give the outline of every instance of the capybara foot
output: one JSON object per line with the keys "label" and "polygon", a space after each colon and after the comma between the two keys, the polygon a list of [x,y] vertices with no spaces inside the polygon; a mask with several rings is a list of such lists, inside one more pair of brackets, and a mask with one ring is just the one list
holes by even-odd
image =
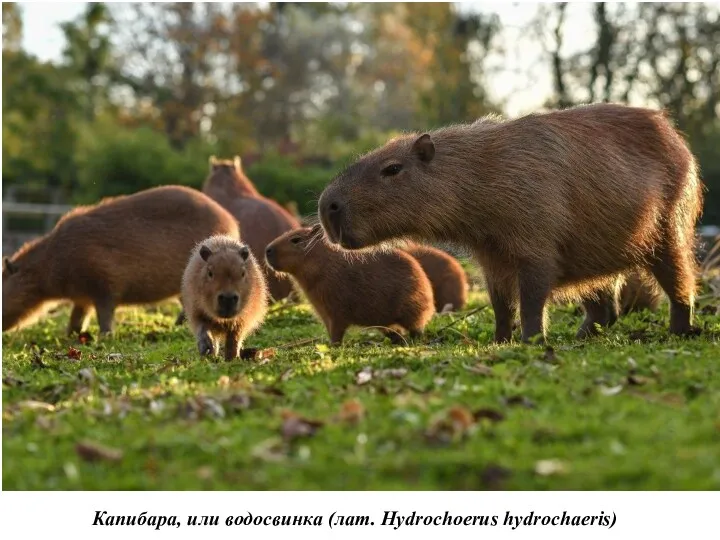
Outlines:
{"label": "capybara foot", "polygon": [[186,315],[184,310],[181,310],[176,319],[175,324],[177,326],[183,325],[186,320]]}
{"label": "capybara foot", "polygon": [[200,336],[197,342],[198,349],[201,356],[212,356],[216,354],[215,344],[214,343],[210,336],[206,333],[205,335]]}

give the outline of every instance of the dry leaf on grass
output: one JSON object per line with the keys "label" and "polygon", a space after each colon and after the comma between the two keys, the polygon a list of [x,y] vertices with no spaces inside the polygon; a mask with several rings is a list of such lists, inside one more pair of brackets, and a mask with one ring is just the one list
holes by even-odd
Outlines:
{"label": "dry leaf on grass", "polygon": [[34,400],[24,400],[16,403],[15,408],[23,410],[42,411],[46,411],[50,412],[55,411],[54,405],[47,403]]}
{"label": "dry leaf on grass", "polygon": [[369,368],[365,368],[357,373],[355,379],[357,385],[364,385],[372,380],[372,370]]}
{"label": "dry leaf on grass", "polygon": [[374,378],[378,379],[389,378],[400,379],[407,375],[408,371],[406,368],[390,368],[374,370],[370,367],[366,367],[356,374],[355,380],[357,385],[363,385],[368,383]]}
{"label": "dry leaf on grass", "polygon": [[265,461],[272,462],[279,462],[286,459],[286,450],[282,439],[278,437],[274,437],[263,441],[252,448],[251,453],[252,457]]}
{"label": "dry leaf on grass", "polygon": [[478,421],[485,419],[495,423],[502,421],[505,417],[503,413],[494,409],[486,408],[481,408],[474,412],[473,415],[475,420]]}
{"label": "dry leaf on grass", "polygon": [[365,410],[363,404],[356,399],[352,399],[347,401],[343,404],[337,417],[338,421],[354,424],[358,423],[364,418]]}
{"label": "dry leaf on grass", "polygon": [[623,390],[623,386],[621,385],[617,385],[612,387],[608,387],[604,385],[600,387],[600,393],[605,396],[613,396],[618,394]]}
{"label": "dry leaf on grass", "polygon": [[73,347],[69,347],[68,349],[67,356],[69,359],[76,360],[80,360],[82,355],[81,351]]}
{"label": "dry leaf on grass", "polygon": [[467,409],[461,406],[454,406],[441,415],[435,417],[426,431],[425,436],[428,442],[444,444],[459,440],[465,437],[474,423],[474,417]]}
{"label": "dry leaf on grass", "polygon": [[492,376],[493,372],[492,368],[481,362],[474,365],[463,364],[463,367],[469,372],[481,375],[488,376]]}
{"label": "dry leaf on grass", "polygon": [[290,441],[300,438],[313,436],[324,424],[322,421],[310,420],[299,415],[291,411],[285,410],[282,413],[283,420],[281,430],[282,437],[286,440]]}
{"label": "dry leaf on grass", "polygon": [[76,444],[75,449],[80,458],[86,461],[109,461],[116,462],[121,460],[123,456],[123,452],[120,450],[112,448],[96,443],[89,441],[83,441]]}
{"label": "dry leaf on grass", "polygon": [[548,459],[546,460],[541,460],[536,462],[535,467],[536,474],[543,476],[548,476],[562,474],[566,473],[568,469],[567,465],[562,461],[555,459]]}

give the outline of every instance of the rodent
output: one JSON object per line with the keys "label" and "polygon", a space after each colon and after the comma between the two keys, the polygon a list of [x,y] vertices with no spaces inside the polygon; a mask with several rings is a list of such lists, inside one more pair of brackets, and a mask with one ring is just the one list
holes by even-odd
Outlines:
{"label": "rodent", "polygon": [[267,246],[266,257],[268,265],[276,271],[289,275],[303,292],[326,327],[332,345],[339,345],[343,340],[346,331],[350,326],[377,327],[396,344],[403,341],[399,330],[406,330],[412,338],[420,337],[434,313],[432,285],[416,259],[400,250],[390,250],[366,255],[346,253],[330,244],[324,238],[320,224],[285,233]]}
{"label": "rodent", "polygon": [[94,205],[76,207],[61,218],[51,232],[26,244],[10,257],[3,258],[3,331],[16,326],[40,309],[45,302],[68,299],[73,303],[68,333],[82,332],[91,309],[95,308],[101,333],[112,333],[116,306],[156,303],[179,295],[182,276],[190,253],[197,242],[213,234],[225,234],[239,239],[240,232],[236,219],[217,203],[197,190],[181,186],[162,186],[102,200]]}
{"label": "rodent", "polygon": [[415,243],[409,243],[402,249],[417,259],[430,281],[432,285],[435,308],[438,313],[462,310],[466,306],[469,287],[466,273],[459,261],[444,251],[432,246]]}
{"label": "rodent", "polygon": [[546,336],[546,303],[551,299],[581,299],[586,314],[577,337],[593,335],[596,322],[606,326],[613,318],[608,316],[624,276],[637,269],[650,271],[670,300],[670,332],[675,335],[693,335],[697,329],[692,326],[697,267],[693,254],[695,225],[701,214],[705,188],[692,152],[665,112],[603,102],[512,119],[454,125],[432,131],[401,136],[363,156],[340,172],[321,194],[318,207],[321,221],[330,240],[350,250],[376,245],[395,238],[459,243],[471,249],[483,270],[496,321],[494,342],[510,341],[513,318],[519,306],[523,342]]}
{"label": "rodent", "polygon": [[262,325],[267,309],[268,299],[267,286],[263,273],[247,245],[232,237],[221,235],[215,235],[200,242],[193,251],[183,274],[181,296],[188,324],[197,342],[198,349],[201,355],[217,355],[219,351],[219,340],[224,337],[224,354],[226,361],[239,357],[244,340]]}

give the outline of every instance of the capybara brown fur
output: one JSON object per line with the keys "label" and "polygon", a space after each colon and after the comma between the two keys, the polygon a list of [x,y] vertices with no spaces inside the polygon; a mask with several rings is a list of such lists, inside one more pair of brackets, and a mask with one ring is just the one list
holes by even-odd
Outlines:
{"label": "capybara brown fur", "polygon": [[330,240],[348,249],[359,249],[396,238],[459,243],[472,249],[482,268],[496,319],[495,341],[510,341],[513,318],[519,305],[523,342],[546,336],[546,305],[549,299],[582,298],[586,314],[578,336],[592,334],[596,322],[607,325],[612,300],[624,275],[636,269],[649,270],[670,299],[670,333],[680,335],[694,334],[692,321],[697,267],[693,255],[694,227],[701,214],[704,191],[696,161],[683,138],[663,111],[604,103],[534,114],[510,120],[494,119],[397,137],[351,164],[326,187],[319,201],[319,216]]}
{"label": "capybara brown fur", "polygon": [[414,243],[410,244],[402,249],[417,259],[432,284],[433,294],[436,312],[460,311],[466,304],[469,286],[466,273],[459,261],[446,252],[431,246]]}
{"label": "capybara brown fur", "polygon": [[653,312],[657,311],[662,301],[663,295],[657,284],[650,276],[646,276],[639,272],[633,272],[626,278],[625,282],[620,291],[619,304],[619,311],[621,315],[646,310]]}
{"label": "capybara brown fur", "polygon": [[267,287],[263,273],[247,245],[230,236],[216,235],[201,242],[193,251],[182,279],[182,301],[189,326],[197,341],[198,349],[201,355],[217,355],[219,351],[219,340],[224,337],[224,355],[227,360],[239,357],[244,340],[262,324],[267,310],[268,298]]}
{"label": "capybara brown fur", "polygon": [[288,297],[292,291],[292,281],[269,271],[264,264],[264,249],[273,240],[287,231],[301,227],[299,221],[277,202],[260,194],[252,182],[243,171],[241,159],[237,156],[232,160],[217,160],[214,156],[210,158],[210,172],[201,190],[231,212],[239,222],[243,234],[243,238],[263,269],[271,297],[276,301]]}
{"label": "capybara brown fur", "polygon": [[112,332],[115,308],[119,306],[156,303],[179,295],[182,277],[189,255],[197,243],[212,234],[226,234],[238,239],[239,231],[237,222],[225,209],[199,191],[180,186],[162,186],[127,195],[104,199],[95,205],[77,207],[62,217],[50,233],[26,244],[3,263],[3,331],[18,325],[49,301],[70,300],[73,304],[69,327],[69,333],[82,331],[92,307],[96,310],[100,331],[106,333]]}
{"label": "capybara brown fur", "polygon": [[332,345],[340,345],[349,326],[377,327],[396,344],[402,341],[400,330],[405,330],[413,337],[419,337],[434,314],[434,308],[431,283],[417,260],[400,250],[385,251],[366,255],[350,254],[331,245],[324,238],[320,224],[285,233],[267,246],[266,253],[267,262],[274,270],[289,275],[303,292],[326,327]]}

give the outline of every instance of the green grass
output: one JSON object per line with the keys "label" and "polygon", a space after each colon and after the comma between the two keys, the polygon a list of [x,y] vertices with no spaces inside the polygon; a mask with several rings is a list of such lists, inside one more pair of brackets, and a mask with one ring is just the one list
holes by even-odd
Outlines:
{"label": "green grass", "polygon": [[[352,330],[341,349],[328,349],[326,335],[306,305],[279,307],[245,346],[275,349],[275,357],[231,362],[200,358],[187,328],[173,326],[177,304],[119,311],[116,336],[83,344],[63,336],[69,310],[62,308],[26,330],[3,334],[3,490],[205,489],[228,490],[452,490],[499,489],[522,490],[714,490],[720,488],[720,316],[697,313],[703,336],[685,341],[667,336],[668,311],[628,315],[604,335],[582,344],[572,338],[581,318],[573,306],[552,308],[549,341],[553,353],[540,346],[490,345],[494,318],[487,304],[482,292],[475,291],[464,313],[436,316],[421,342],[395,347],[374,330]],[[79,450],[77,444],[88,441],[123,452],[120,459]],[[287,420],[287,410],[323,425]],[[366,368],[374,370],[370,380],[359,385],[358,372]],[[293,348],[282,346],[316,336],[321,340]],[[79,360],[67,357],[71,346],[81,352]],[[300,430],[315,427],[310,436],[298,436]],[[346,416],[365,412],[355,424]],[[89,333],[98,336],[94,320]]]}

